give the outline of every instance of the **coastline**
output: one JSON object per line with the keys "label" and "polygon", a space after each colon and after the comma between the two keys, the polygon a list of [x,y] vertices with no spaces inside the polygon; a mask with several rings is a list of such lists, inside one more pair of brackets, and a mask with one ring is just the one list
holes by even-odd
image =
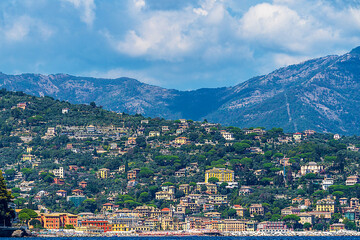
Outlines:
{"label": "coastline", "polygon": [[274,232],[261,232],[257,231],[251,232],[252,231],[238,232],[230,232],[208,231],[158,231],[135,233],[137,232],[110,232],[98,234],[92,234],[75,231],[54,231],[46,233],[44,232],[37,233],[33,232],[33,236],[38,237],[167,237],[176,236],[180,237],[203,236],[226,236],[253,237],[297,237],[295,236],[304,237],[322,237],[345,236],[360,236],[360,232],[354,231],[342,230],[332,232],[316,231],[296,231]]}

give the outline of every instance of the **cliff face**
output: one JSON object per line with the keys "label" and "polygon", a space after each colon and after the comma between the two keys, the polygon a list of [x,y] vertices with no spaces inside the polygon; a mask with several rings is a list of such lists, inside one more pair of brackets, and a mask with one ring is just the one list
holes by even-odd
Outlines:
{"label": "cliff face", "polygon": [[137,113],[153,117],[162,117],[171,119],[182,118],[197,120],[207,119],[214,122],[242,127],[259,126],[270,127],[281,127],[288,131],[298,131],[308,129],[324,132],[330,131],[345,134],[360,134],[360,128],[358,124],[360,117],[359,109],[360,105],[360,47],[343,56],[329,56],[311,60],[298,64],[279,69],[267,75],[256,77],[230,88],[201,89],[193,91],[180,91],[162,88],[142,83],[134,79],[127,78],[111,79],[102,79],[70,76],[65,74],[47,75],[32,74],[10,75],[0,74],[0,87],[15,91],[21,91],[38,96],[47,95],[74,103],[88,103],[93,101],[107,109],[119,112]]}

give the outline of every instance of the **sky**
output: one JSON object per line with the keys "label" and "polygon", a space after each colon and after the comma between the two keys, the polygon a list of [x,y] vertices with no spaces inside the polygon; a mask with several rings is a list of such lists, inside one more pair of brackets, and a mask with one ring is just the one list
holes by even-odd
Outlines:
{"label": "sky", "polygon": [[46,74],[65,73],[73,75],[107,78],[130,77],[149,84],[182,90],[214,87],[233,86],[256,76],[266,74],[278,68],[317,57],[336,54],[343,54],[360,45],[360,0],[270,0],[266,1],[250,0],[0,0],[0,71],[7,74],[36,73]]}

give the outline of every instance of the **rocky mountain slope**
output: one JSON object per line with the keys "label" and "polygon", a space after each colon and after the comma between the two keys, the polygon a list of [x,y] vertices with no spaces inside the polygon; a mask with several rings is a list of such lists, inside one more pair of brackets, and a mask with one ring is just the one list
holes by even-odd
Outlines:
{"label": "rocky mountain slope", "polygon": [[107,109],[120,112],[137,113],[153,117],[157,116],[170,119],[183,118],[198,120],[207,119],[214,122],[242,127],[259,126],[270,127],[282,127],[287,131],[298,131],[306,129],[312,129],[323,132],[335,132],[348,135],[355,134],[360,134],[360,128],[358,124],[360,117],[359,109],[360,105],[360,46],[347,54],[340,56],[329,56],[311,60],[298,64],[279,69],[267,75],[256,77],[233,87],[225,88],[203,89],[191,91],[180,91],[162,88],[142,83],[134,79],[127,78],[111,79],[102,79],[83,77],[77,77],[64,74],[48,75],[30,74],[12,75],[0,74],[0,87],[10,90],[23,91],[29,94],[38,95],[48,95],[61,100],[66,100],[73,103],[88,103],[93,101]]}

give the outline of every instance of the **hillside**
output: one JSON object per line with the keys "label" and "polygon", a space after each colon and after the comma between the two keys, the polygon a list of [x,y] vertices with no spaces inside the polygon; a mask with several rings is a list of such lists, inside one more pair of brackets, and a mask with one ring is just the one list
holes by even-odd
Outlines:
{"label": "hillside", "polygon": [[[102,221],[100,228],[114,229],[119,219],[134,219],[126,225],[133,230],[146,226],[146,220],[159,222],[149,230],[184,230],[189,222],[197,220],[203,223],[213,220],[213,213],[218,220],[239,219],[257,224],[263,221],[284,221],[289,228],[322,230],[330,228],[330,224],[342,221],[347,229],[357,229],[355,223],[347,218],[348,213],[359,209],[352,201],[360,196],[359,172],[360,154],[360,137],[347,137],[330,134],[321,134],[311,131],[296,134],[284,133],[281,128],[265,129],[242,129],[235,127],[225,127],[218,124],[181,119],[169,120],[110,112],[94,105],[73,104],[48,97],[37,97],[18,92],[0,91],[0,168],[14,197],[13,207],[28,212],[29,216],[18,214],[20,221],[34,220],[38,214],[26,209],[39,210],[40,221],[31,221],[30,225],[49,229],[60,228],[46,223],[45,218],[59,217],[59,213],[73,213],[78,220]],[[325,222],[323,212],[319,215],[318,209],[324,201],[332,207]],[[308,224],[299,221],[304,211],[315,216]],[[163,224],[164,217],[173,223],[169,228]],[[76,222],[72,222],[72,228],[78,227]],[[257,212],[251,212],[254,207],[259,208]],[[103,225],[105,219],[108,225]]]}
{"label": "hillside", "polygon": [[48,75],[30,74],[12,75],[0,74],[0,87],[10,90],[22,91],[38,96],[48,95],[60,100],[64,100],[74,103],[88,103],[94,101],[106,109],[118,112],[125,112],[131,114],[139,113],[145,116],[173,119],[184,118],[196,120],[207,119],[214,122],[241,127],[262,126],[269,128],[274,127],[283,127],[285,131],[301,131],[307,129],[313,129],[320,132],[335,132],[348,135],[360,134],[360,128],[357,123],[360,119],[360,114],[357,110],[360,106],[360,69],[360,51],[358,47],[349,53],[341,56],[329,56],[311,60],[298,64],[279,69],[267,75],[256,77],[233,87],[208,89],[202,89],[191,91],[181,91],[162,88],[142,83],[134,79],[125,78],[113,79],[100,79],[84,77],[77,77],[64,74]]}

